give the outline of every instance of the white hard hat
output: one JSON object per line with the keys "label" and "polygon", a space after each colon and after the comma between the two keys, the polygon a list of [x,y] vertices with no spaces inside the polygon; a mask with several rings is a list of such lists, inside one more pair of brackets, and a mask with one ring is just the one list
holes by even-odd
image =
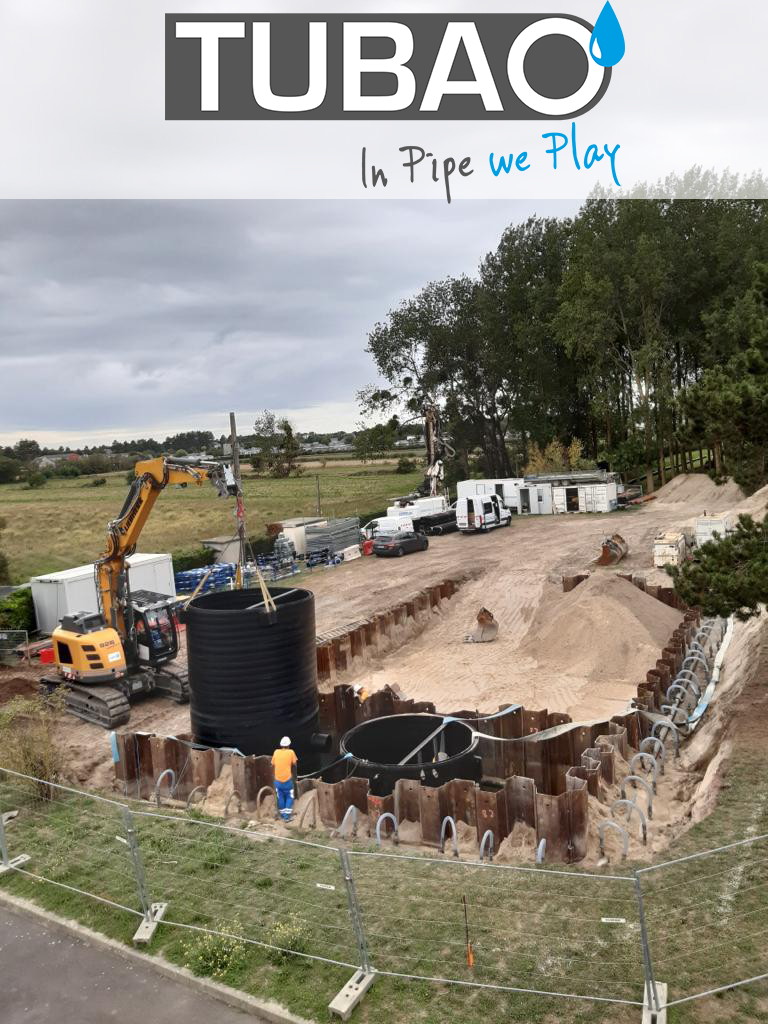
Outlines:
{"label": "white hard hat", "polygon": [[290,747],[291,743],[291,739],[287,736],[285,736],[281,739],[280,743],[280,747]]}
{"label": "white hard hat", "polygon": [[353,691],[356,695],[357,694],[362,690],[362,685],[358,683],[353,685]]}

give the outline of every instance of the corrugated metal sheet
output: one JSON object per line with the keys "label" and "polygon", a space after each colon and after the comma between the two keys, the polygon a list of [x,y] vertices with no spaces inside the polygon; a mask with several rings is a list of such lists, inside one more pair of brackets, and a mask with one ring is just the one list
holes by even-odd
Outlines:
{"label": "corrugated metal sheet", "polygon": [[305,528],[307,553],[310,554],[322,551],[327,549],[334,554],[360,542],[360,526],[359,519],[355,517],[347,517],[329,520],[326,524],[309,525]]}

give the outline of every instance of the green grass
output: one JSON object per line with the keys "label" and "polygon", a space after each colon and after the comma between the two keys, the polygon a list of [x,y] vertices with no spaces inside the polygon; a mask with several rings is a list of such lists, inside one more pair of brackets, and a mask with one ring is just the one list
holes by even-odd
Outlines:
{"label": "green grass", "polygon": [[[534,988],[637,998],[642,977],[636,912],[631,883],[579,879],[576,874],[520,873],[458,864],[364,856],[371,846],[358,846],[352,861],[372,962],[381,970]],[[198,817],[166,819],[139,815],[134,817],[151,899],[169,901],[168,922],[161,927],[152,948],[174,962],[187,965],[201,926],[226,931],[233,921],[247,938],[268,942],[279,922],[292,918],[303,951],[355,964],[357,952],[347,916],[346,890],[334,850],[251,839],[245,833],[209,828]],[[768,886],[763,882],[766,851],[754,849],[748,858],[718,855],[644,876],[644,889],[650,937],[658,978],[669,983],[671,999],[763,971],[768,960]],[[7,828],[11,855],[30,853],[29,870],[139,910],[128,848],[115,837],[125,835],[120,808],[79,796],[47,802],[35,790],[0,791],[2,809],[21,806],[22,814]],[[490,1018],[538,1024],[630,1024],[640,1017],[637,1009],[381,976],[355,1015],[362,1024],[389,1024],[394,1008],[409,1006],[407,1020],[435,1024],[459,1020],[472,1024]],[[263,998],[275,999],[309,1020],[326,1020],[328,1002],[349,977],[349,969],[296,957],[275,961],[264,948],[248,944],[244,955],[225,965],[218,979]],[[748,749],[738,752],[716,810],[675,844],[674,857],[715,847],[739,835],[768,832],[768,810],[754,801],[765,777],[762,754]],[[138,917],[49,883],[16,874],[1,881],[4,888],[121,941],[130,942]],[[702,1024],[711,1020],[768,1021],[768,986],[761,984],[669,1010],[669,1024]],[[473,971],[466,967],[462,897],[466,895],[476,962]],[[736,895],[728,896],[728,873],[739,869]],[[626,926],[607,925],[601,918],[625,918]],[[631,873],[630,866],[608,869],[613,873]]]}
{"label": "green grass", "polygon": [[[105,487],[88,487],[90,477],[71,480],[53,478],[40,490],[31,490],[20,484],[0,484],[0,509],[7,524],[0,541],[10,560],[12,579],[21,583],[31,576],[92,562],[103,550],[107,522],[119,513],[127,489],[124,472],[108,474]],[[383,509],[392,497],[410,491],[424,479],[421,472],[405,475],[395,473],[393,463],[359,464],[350,460],[347,464],[309,470],[301,477],[282,480],[245,476],[244,489],[249,534],[264,535],[268,523],[287,517],[317,514],[317,477],[320,483],[321,510],[324,516],[363,515]],[[171,552],[197,547],[201,539],[235,534],[233,502],[218,498],[213,487],[169,488],[159,499],[140,541],[140,551]]]}

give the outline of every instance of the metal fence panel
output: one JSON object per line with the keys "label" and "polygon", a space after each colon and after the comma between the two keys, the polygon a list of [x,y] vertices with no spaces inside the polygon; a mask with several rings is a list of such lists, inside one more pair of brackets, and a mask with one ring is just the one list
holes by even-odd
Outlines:
{"label": "metal fence panel", "polygon": [[768,874],[768,836],[761,836],[715,850],[678,859],[640,870],[638,876],[643,894],[650,948],[656,976],[668,984],[668,1005],[673,1005],[768,977]]}
{"label": "metal fence panel", "polygon": [[17,869],[21,875],[45,881],[137,915],[142,912],[121,804],[0,768],[0,810],[4,823],[3,831],[7,856],[11,861],[23,854],[30,859]]}
{"label": "metal fence panel", "polygon": [[642,1005],[645,976],[638,909],[633,878],[538,869],[349,851],[371,967],[380,973],[515,991]]}
{"label": "metal fence panel", "polygon": [[349,913],[347,891],[340,853],[336,848],[215,824],[194,816],[184,817],[139,811],[134,817],[150,901],[169,903],[163,922],[186,928],[242,937],[247,941],[307,957],[356,968],[360,963],[355,932]]}
{"label": "metal fence panel", "polygon": [[0,664],[16,665],[22,660],[29,661],[29,633],[24,630],[14,630],[2,629],[0,633]]}

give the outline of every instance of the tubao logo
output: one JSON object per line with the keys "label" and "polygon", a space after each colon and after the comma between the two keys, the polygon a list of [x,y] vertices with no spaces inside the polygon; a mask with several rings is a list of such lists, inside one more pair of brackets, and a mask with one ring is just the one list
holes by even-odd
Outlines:
{"label": "tubao logo", "polygon": [[438,14],[354,15],[328,14],[190,15],[166,15],[166,119],[512,119],[573,118],[593,108],[607,91],[613,67],[624,56],[624,36],[611,4],[607,2],[594,28],[581,19],[567,15],[503,14],[456,15]]}

